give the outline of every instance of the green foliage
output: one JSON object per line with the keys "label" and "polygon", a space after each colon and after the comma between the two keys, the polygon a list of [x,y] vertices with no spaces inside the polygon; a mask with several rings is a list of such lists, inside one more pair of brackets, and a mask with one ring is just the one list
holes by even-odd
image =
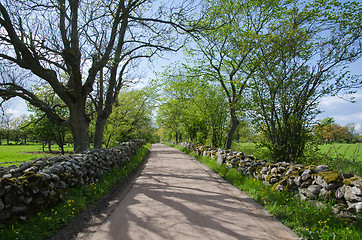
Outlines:
{"label": "green foliage", "polygon": [[88,185],[79,185],[72,189],[66,199],[61,203],[51,209],[44,209],[35,216],[23,223],[21,223],[11,226],[0,225],[0,238],[2,239],[35,240],[46,239],[50,237],[62,227],[68,224],[87,207],[89,207],[100,199],[103,195],[108,193],[113,186],[134,172],[147,155],[150,149],[150,143],[140,148],[135,155],[131,157],[131,160],[119,168],[113,168],[110,172],[103,175],[95,182]]}
{"label": "green foliage", "polygon": [[[264,136],[262,143],[271,150],[275,160],[282,161],[292,161],[296,162],[303,157],[304,148],[310,137],[309,130],[315,116],[319,112],[317,107],[319,99],[323,96],[336,94],[343,89],[349,89],[359,84],[354,77],[350,75],[343,66],[361,57],[362,50],[359,46],[362,38],[362,32],[360,28],[356,29],[356,23],[361,23],[361,13],[356,10],[362,7],[360,3],[348,4],[338,4],[334,1],[316,1],[309,3],[303,7],[299,2],[286,3],[279,12],[280,16],[263,30],[269,33],[261,38],[257,53],[256,70],[250,85],[252,89],[253,119]],[[356,20],[343,15],[347,12],[356,14]],[[343,21],[339,18],[348,18],[348,21]]]}
{"label": "green foliage", "polygon": [[[28,103],[28,110],[32,113],[29,121],[24,127],[32,138],[43,142],[44,145],[48,144],[50,151],[50,147],[53,141],[57,144],[64,154],[64,145],[66,144],[66,140],[71,143],[71,133],[69,128],[67,127],[56,124],[48,118],[46,114],[39,109],[35,107]],[[47,87],[35,87],[35,95],[40,98],[50,106],[54,106],[53,110],[57,115],[62,117],[63,119],[67,119],[69,115],[69,111],[65,104],[53,91],[49,86]]]}
{"label": "green foliage", "polygon": [[262,159],[270,161],[272,160],[271,157],[270,151],[266,147],[262,147],[258,144],[250,142],[246,143],[240,142],[233,142],[232,149],[232,150],[245,153],[245,154],[250,155],[254,155],[256,159]]}
{"label": "green foliage", "polygon": [[119,93],[118,101],[116,103],[110,116],[107,121],[104,132],[104,138],[105,146],[108,147],[116,146],[118,143],[127,141],[131,139],[144,139],[151,142],[154,141],[154,130],[152,126],[152,113],[155,107],[155,101],[157,97],[157,90],[153,87],[149,86],[139,90],[134,89],[132,90],[124,90]]}
{"label": "green foliage", "polygon": [[298,235],[304,239],[362,239],[362,219],[360,215],[355,223],[343,218],[339,218],[334,215],[330,203],[325,203],[323,207],[317,207],[313,202],[303,202],[295,197],[296,192],[284,191],[280,192],[276,191],[270,186],[264,185],[262,181],[241,174],[235,169],[226,167],[226,165],[218,165],[215,160],[210,159],[206,157],[201,157],[191,154],[208,167],[232,184],[241,190],[246,193],[280,220],[285,225],[295,231]]}
{"label": "green foliage", "polygon": [[[221,89],[216,85],[207,81],[202,77],[196,75],[192,75],[189,68],[177,64],[169,66],[158,78],[158,81],[163,87],[165,97],[158,110],[157,124],[161,127],[166,128],[162,137],[171,140],[174,135],[176,141],[187,140],[219,147],[223,144],[226,127],[227,117],[227,104],[223,96]],[[171,131],[166,131],[167,128]]]}

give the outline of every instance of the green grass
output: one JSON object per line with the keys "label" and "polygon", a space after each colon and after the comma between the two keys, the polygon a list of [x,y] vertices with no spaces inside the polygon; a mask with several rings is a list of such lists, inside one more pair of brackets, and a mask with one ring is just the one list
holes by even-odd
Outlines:
{"label": "green grass", "polygon": [[87,207],[95,203],[105,194],[109,192],[112,187],[123,179],[124,179],[138,168],[150,150],[150,143],[140,148],[135,155],[131,157],[131,160],[119,168],[115,168],[107,174],[102,175],[100,179],[95,182],[88,185],[79,185],[71,189],[69,194],[65,200],[51,209],[42,209],[37,215],[30,218],[25,222],[10,226],[0,225],[0,239],[5,239],[10,240],[14,239],[25,240],[39,240],[48,238],[61,228],[66,225],[82,211]]}
{"label": "green grass", "polygon": [[245,143],[239,142],[233,142],[232,146],[232,150],[245,153],[245,154],[249,155],[253,155],[258,159],[262,159],[269,160],[269,152],[267,148],[265,147],[257,147],[257,144],[250,142]]}
{"label": "green grass", "polygon": [[[5,145],[3,142],[3,145],[0,145],[0,166],[16,165],[18,166],[22,163],[24,162],[33,160],[47,156],[51,156],[53,154],[45,153],[39,153],[42,152],[42,144],[40,143],[30,143],[26,145]],[[58,147],[55,145],[53,145],[51,150],[58,151]],[[74,149],[71,147],[67,147],[66,146],[65,151],[71,151]],[[48,149],[46,145],[45,151],[49,150]],[[36,152],[36,154],[33,153]]]}
{"label": "green grass", "polygon": [[360,214],[356,222],[351,222],[350,220],[338,218],[334,215],[330,203],[325,203],[325,208],[319,208],[311,202],[303,202],[295,197],[295,192],[286,191],[280,192],[273,190],[271,186],[266,186],[259,180],[241,174],[235,169],[230,169],[223,165],[218,165],[215,160],[210,159],[206,157],[200,157],[185,150],[187,149],[177,147],[196,158],[236,187],[245,192],[280,220],[285,225],[289,227],[301,237],[305,239],[355,239],[357,240],[362,239],[362,219]]}
{"label": "green grass", "polygon": [[332,144],[326,144],[320,145],[318,146],[320,150],[321,153],[327,154],[333,157],[338,158],[342,157],[362,163],[362,144],[360,143],[349,144],[345,143],[334,143]]}

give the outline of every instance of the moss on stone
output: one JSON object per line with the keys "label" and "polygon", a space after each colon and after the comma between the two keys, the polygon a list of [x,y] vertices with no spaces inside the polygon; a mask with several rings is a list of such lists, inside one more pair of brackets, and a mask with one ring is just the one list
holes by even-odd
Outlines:
{"label": "moss on stone", "polygon": [[255,172],[260,173],[260,171],[265,167],[261,166],[258,166],[260,167],[256,167]]}
{"label": "moss on stone", "polygon": [[267,180],[269,182],[272,177],[272,175],[268,175],[266,178],[266,182]]}
{"label": "moss on stone", "polygon": [[312,170],[316,169],[316,166],[314,165],[310,165],[305,167],[307,169],[311,169]]}
{"label": "moss on stone", "polygon": [[352,181],[361,180],[362,180],[362,178],[358,177],[350,177],[352,178],[344,179],[343,181],[344,185],[349,186],[350,186]]}
{"label": "moss on stone", "polygon": [[272,189],[274,192],[278,186],[279,186],[280,182],[276,182],[278,183],[273,184]]}
{"label": "moss on stone", "polygon": [[336,171],[325,171],[327,172],[322,172],[318,173],[318,176],[322,177],[326,182],[328,184],[332,182],[342,182],[343,180],[343,179],[340,173]]}

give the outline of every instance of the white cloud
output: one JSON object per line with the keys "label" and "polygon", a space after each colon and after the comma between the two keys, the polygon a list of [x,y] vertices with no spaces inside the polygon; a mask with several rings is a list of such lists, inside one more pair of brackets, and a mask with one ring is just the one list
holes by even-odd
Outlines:
{"label": "white cloud", "polygon": [[360,89],[359,92],[355,94],[351,95],[345,95],[346,98],[353,96],[355,101],[355,104],[341,98],[335,97],[325,97],[321,99],[319,107],[322,112],[317,118],[322,119],[326,117],[333,117],[337,123],[342,124],[340,125],[345,125],[349,123],[353,123],[357,124],[357,130],[362,132],[362,92]]}
{"label": "white cloud", "polygon": [[27,107],[26,102],[22,99],[17,97],[8,101],[6,107],[6,112],[7,114],[11,114],[13,118],[19,117],[19,116],[24,114],[29,115],[30,113],[27,109]]}

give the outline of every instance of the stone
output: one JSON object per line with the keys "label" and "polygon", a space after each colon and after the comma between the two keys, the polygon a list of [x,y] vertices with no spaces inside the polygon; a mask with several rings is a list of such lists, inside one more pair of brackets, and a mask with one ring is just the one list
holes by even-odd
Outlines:
{"label": "stone", "polygon": [[289,168],[287,172],[284,174],[287,176],[291,174],[292,174],[293,170],[292,168]]}
{"label": "stone", "polygon": [[305,181],[300,184],[301,189],[302,188],[306,188],[310,185],[312,184],[312,180],[310,179],[309,179]]}
{"label": "stone", "polygon": [[311,169],[307,169],[302,173],[301,178],[302,181],[306,181],[307,179],[311,178],[312,170]]}
{"label": "stone", "polygon": [[14,206],[13,206],[11,210],[11,214],[14,215],[18,215],[24,212],[27,208],[25,204],[18,204]]}
{"label": "stone", "polygon": [[0,222],[2,222],[10,218],[11,216],[11,211],[9,210],[3,210],[5,211],[0,211]]}
{"label": "stone", "polygon": [[340,187],[336,190],[335,197],[338,199],[344,198],[344,196],[346,189],[346,185],[342,185],[344,186]]}
{"label": "stone", "polygon": [[327,199],[331,200],[334,196],[335,198],[335,192],[332,190],[328,190],[324,188],[321,188],[319,195],[319,197],[324,198],[322,199]]}
{"label": "stone", "polygon": [[30,205],[33,200],[33,197],[27,197],[24,199],[24,203],[27,205]]}
{"label": "stone", "polygon": [[362,202],[362,196],[359,196],[354,193],[359,193],[360,189],[356,188],[357,187],[346,186],[345,189],[344,198],[349,202],[353,203],[358,202]]}
{"label": "stone", "polygon": [[362,202],[358,202],[355,207],[357,213],[361,213],[362,211]]}
{"label": "stone", "polygon": [[356,203],[349,203],[348,205],[347,212],[354,213],[356,212],[361,213],[362,211],[362,202],[358,202]]}
{"label": "stone", "polygon": [[38,169],[38,167],[34,166],[31,167],[24,170],[24,173],[29,172],[36,172]]}
{"label": "stone", "polygon": [[224,154],[222,154],[218,153],[217,158],[217,162],[220,166],[221,164],[222,166],[223,162],[224,164],[226,159]]}
{"label": "stone", "polygon": [[342,177],[344,180],[347,179],[354,177],[354,174],[352,173],[342,173]]}
{"label": "stone", "polygon": [[316,173],[328,171],[329,169],[328,165],[320,165],[318,166],[313,170],[316,172]]}
{"label": "stone", "polygon": [[308,186],[307,190],[314,195],[318,196],[322,188],[320,185],[311,185],[309,186]]}
{"label": "stone", "polygon": [[0,200],[0,213],[4,208],[5,210],[5,206],[1,199]]}

